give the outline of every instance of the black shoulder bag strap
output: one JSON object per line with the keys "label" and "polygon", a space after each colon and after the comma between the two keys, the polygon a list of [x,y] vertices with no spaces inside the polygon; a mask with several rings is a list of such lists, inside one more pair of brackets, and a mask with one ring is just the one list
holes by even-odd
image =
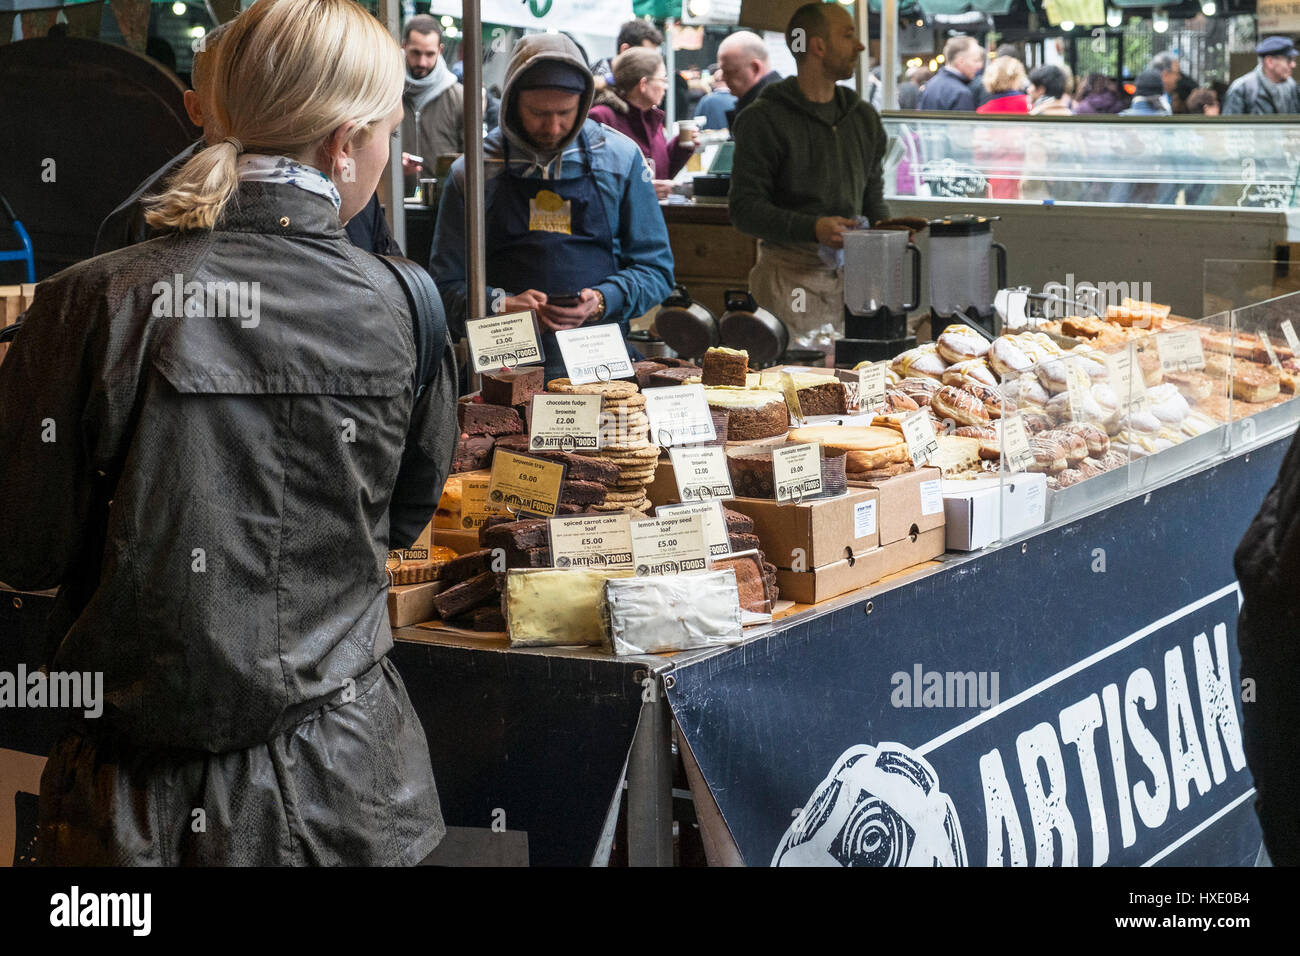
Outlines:
{"label": "black shoulder bag strap", "polygon": [[415,399],[419,399],[435,373],[440,362],[447,340],[447,327],[444,309],[437,288],[427,270],[415,262],[401,256],[375,255],[394,274],[405,293],[412,312],[412,331],[416,354]]}

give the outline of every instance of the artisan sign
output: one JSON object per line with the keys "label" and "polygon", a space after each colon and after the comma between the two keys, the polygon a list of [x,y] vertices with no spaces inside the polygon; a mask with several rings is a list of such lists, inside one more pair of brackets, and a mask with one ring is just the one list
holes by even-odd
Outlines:
{"label": "artisan sign", "polygon": [[1257,28],[1260,36],[1277,33],[1293,33],[1300,32],[1300,0],[1258,0],[1257,9]]}

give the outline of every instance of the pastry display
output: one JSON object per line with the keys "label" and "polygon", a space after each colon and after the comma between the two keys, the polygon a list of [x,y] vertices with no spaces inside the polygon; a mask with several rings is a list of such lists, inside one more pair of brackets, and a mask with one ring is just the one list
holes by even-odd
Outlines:
{"label": "pastry display", "polygon": [[968,326],[955,324],[947,327],[936,339],[935,346],[939,357],[950,364],[960,363],[970,360],[983,358],[989,351],[989,342],[978,332]]}
{"label": "pastry display", "polygon": [[983,425],[989,423],[990,417],[982,401],[967,391],[951,386],[944,386],[935,393],[930,404],[931,411],[942,421],[952,421],[959,425]]}
{"label": "pastry display", "polygon": [[1012,336],[1002,335],[992,341],[988,354],[988,362],[992,370],[1003,380],[1016,377],[1033,369],[1034,361],[1029,357]]}
{"label": "pastry display", "polygon": [[880,426],[826,426],[810,426],[791,430],[788,437],[791,442],[819,442],[824,448],[846,453],[845,471],[856,473],[867,472],[887,465],[910,462],[906,444],[900,432]]}
{"label": "pastry display", "polygon": [[997,377],[983,358],[978,358],[955,363],[946,369],[941,378],[942,384],[959,386],[969,383],[974,383],[989,387],[996,387],[999,383]]}

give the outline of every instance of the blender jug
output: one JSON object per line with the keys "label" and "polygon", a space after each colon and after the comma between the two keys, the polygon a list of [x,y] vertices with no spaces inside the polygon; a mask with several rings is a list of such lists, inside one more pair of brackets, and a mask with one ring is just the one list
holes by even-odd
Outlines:
{"label": "blender jug", "polygon": [[[905,313],[916,308],[920,295],[920,251],[910,242],[906,231],[886,229],[849,230],[844,233],[844,289],[845,305],[852,314],[868,315],[884,307],[894,313]],[[913,253],[911,283],[911,302],[905,302],[903,288],[903,257],[908,252]]]}
{"label": "blender jug", "polygon": [[929,274],[930,278],[930,307],[937,315],[949,315],[970,310],[985,312],[992,307],[995,291],[990,282],[990,258],[993,251],[997,252],[997,288],[1006,287],[1006,249],[992,240],[991,218],[969,215],[932,220],[930,226]]}

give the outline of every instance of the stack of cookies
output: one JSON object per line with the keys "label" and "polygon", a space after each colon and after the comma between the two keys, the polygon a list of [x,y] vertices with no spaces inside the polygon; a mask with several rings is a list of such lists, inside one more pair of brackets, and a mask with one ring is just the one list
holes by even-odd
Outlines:
{"label": "stack of cookies", "polygon": [[648,419],[645,413],[645,399],[634,382],[623,380],[574,386],[564,377],[547,383],[547,389],[552,392],[574,394],[599,394],[603,395],[600,431],[601,449],[594,452],[583,452],[584,456],[602,459],[615,465],[619,472],[617,480],[610,484],[603,503],[589,505],[595,511],[615,511],[630,509],[645,513],[652,507],[645,494],[646,486],[654,479],[660,449],[650,441]]}

